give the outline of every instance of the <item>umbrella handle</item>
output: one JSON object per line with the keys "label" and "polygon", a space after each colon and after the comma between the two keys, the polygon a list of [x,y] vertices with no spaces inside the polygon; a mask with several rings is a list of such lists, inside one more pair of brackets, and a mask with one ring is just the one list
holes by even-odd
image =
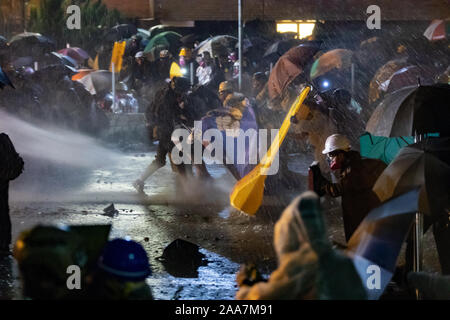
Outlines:
{"label": "umbrella handle", "polygon": [[[413,272],[420,272],[423,267],[423,214],[417,212],[415,217],[414,232],[414,259]],[[419,290],[416,289],[416,299],[421,301],[421,296]]]}

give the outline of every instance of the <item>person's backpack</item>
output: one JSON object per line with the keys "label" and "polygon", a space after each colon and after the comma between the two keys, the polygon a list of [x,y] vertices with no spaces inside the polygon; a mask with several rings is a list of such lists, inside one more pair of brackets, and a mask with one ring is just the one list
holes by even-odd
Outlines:
{"label": "person's backpack", "polygon": [[1,132],[0,137],[0,180],[7,180],[7,181],[16,179],[23,171],[24,167],[24,161],[16,151],[8,135]]}

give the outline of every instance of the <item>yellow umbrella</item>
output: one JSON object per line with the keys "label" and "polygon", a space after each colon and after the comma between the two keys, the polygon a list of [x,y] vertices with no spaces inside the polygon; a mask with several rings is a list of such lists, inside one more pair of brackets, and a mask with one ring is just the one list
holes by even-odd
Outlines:
{"label": "yellow umbrella", "polygon": [[296,115],[303,103],[311,88],[306,87],[301,93],[294,103],[286,116],[278,133],[268,151],[261,161],[253,170],[240,180],[236,184],[230,196],[230,202],[233,207],[248,214],[253,215],[255,214],[261,205],[263,197],[264,187],[264,183],[267,176],[266,174],[270,168],[281,145],[286,136],[291,124],[291,117]]}
{"label": "yellow umbrella", "polygon": [[177,63],[173,62],[171,65],[170,72],[170,79],[173,79],[175,77],[183,77],[183,74],[180,67]]}

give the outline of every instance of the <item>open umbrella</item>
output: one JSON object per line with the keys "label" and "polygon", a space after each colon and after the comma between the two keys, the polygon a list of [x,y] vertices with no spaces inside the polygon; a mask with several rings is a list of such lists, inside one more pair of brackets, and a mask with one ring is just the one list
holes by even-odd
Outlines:
{"label": "open umbrella", "polygon": [[167,49],[174,55],[178,54],[177,49],[179,48],[181,35],[175,32],[171,31],[166,31],[161,33],[160,33],[155,36],[151,38],[144,50],[144,53],[148,53],[152,51],[155,47],[159,46],[163,46]]}
{"label": "open umbrella", "polygon": [[73,75],[72,78],[73,81],[79,80],[86,76],[87,75],[97,70],[91,69],[79,69],[77,74]]}
{"label": "open umbrella", "polygon": [[367,132],[360,137],[360,152],[362,157],[377,159],[381,160],[387,164],[389,164],[403,147],[414,143],[414,139],[412,136],[408,137],[391,137],[393,138],[372,135]]}
{"label": "open umbrella", "polygon": [[342,70],[350,68],[352,59],[353,52],[351,50],[343,49],[335,49],[325,53],[318,58],[314,63],[311,68],[310,75],[311,79],[315,79],[335,69]]}
{"label": "open umbrella", "polygon": [[285,88],[299,75],[303,72],[304,67],[320,49],[320,45],[308,44],[302,44],[293,48],[292,48],[280,58],[273,68],[268,81],[268,90],[270,98],[274,98],[282,94]]}
{"label": "open umbrella", "polygon": [[85,76],[77,81],[83,84],[88,91],[92,94],[104,93],[108,92],[112,90],[112,73],[108,71],[104,70],[100,70],[89,73]]}
{"label": "open umbrella", "polygon": [[280,40],[273,43],[269,45],[269,46],[264,53],[263,58],[268,61],[271,62],[275,63],[278,59],[290,49],[293,47],[298,45],[302,43],[302,41],[301,40],[293,39],[288,39],[284,40]]}
{"label": "open umbrella", "polygon": [[159,25],[152,26],[148,31],[150,32],[149,37],[152,38],[157,35],[165,31],[167,31],[168,26],[163,24],[159,24]]}
{"label": "open umbrella", "polygon": [[450,116],[450,86],[445,84],[438,84],[431,86],[424,86],[406,87],[387,95],[374,111],[366,126],[366,131],[374,135],[388,137],[413,136],[416,134],[423,134],[438,133],[442,136],[450,136],[450,127],[448,123]]}
{"label": "open umbrella", "polygon": [[8,85],[14,88],[13,84],[12,83],[8,77],[3,71],[0,66],[0,89],[2,89],[6,86]]}
{"label": "open umbrella", "polygon": [[205,40],[198,45],[194,51],[195,53],[199,55],[206,51],[210,53],[212,57],[226,54],[227,55],[232,52],[235,46],[238,41],[238,39],[232,36],[226,35],[218,35],[220,36],[211,37]]}
{"label": "open umbrella", "polygon": [[415,187],[421,188],[419,198],[419,211],[429,215],[433,218],[437,218],[450,202],[450,166],[436,156],[436,150],[431,152],[427,151],[428,145],[426,141],[404,147],[384,171],[373,186],[373,190],[381,201],[385,201]]}
{"label": "open umbrella", "polygon": [[369,103],[372,103],[383,97],[385,92],[383,89],[383,84],[387,82],[392,76],[395,72],[407,66],[408,64],[405,57],[386,62],[385,64],[378,69],[370,82],[369,87]]}
{"label": "open umbrella", "polygon": [[70,48],[65,48],[58,51],[58,53],[68,56],[74,60],[79,64],[83,64],[85,60],[89,59],[90,57],[88,53],[82,49],[77,47],[68,47]]}
{"label": "open umbrella", "polygon": [[52,52],[51,55],[56,58],[56,61],[65,65],[75,68],[78,66],[78,62],[76,61],[72,58],[66,55],[55,52]]}
{"label": "open umbrella", "polygon": [[106,32],[104,40],[112,42],[113,41],[118,41],[123,40],[129,38],[137,33],[138,31],[135,25],[131,24],[121,24],[111,28],[111,29]]}
{"label": "open umbrella", "polygon": [[447,39],[449,39],[448,38],[450,34],[450,20],[433,20],[429,26],[428,26],[423,35],[429,40],[432,41]]}
{"label": "open umbrella", "polygon": [[[355,268],[360,276],[366,290],[369,300],[376,300],[381,296],[390,281],[395,270],[396,264],[402,245],[405,241],[414,219],[415,214],[418,209],[418,200],[419,190],[416,188],[386,202],[380,206],[372,210],[361,223],[350,239],[348,245],[347,254],[352,257]],[[372,283],[370,278],[374,275],[376,276],[378,271],[379,280]],[[369,283],[375,285],[369,287]]]}
{"label": "open umbrella", "polygon": [[193,44],[198,38],[198,35],[196,34],[193,33],[186,35],[181,38],[180,37],[180,41],[183,45],[187,45],[189,46]]}
{"label": "open umbrella", "polygon": [[16,56],[29,56],[31,52],[32,57],[33,56],[44,54],[44,53],[54,51],[55,47],[55,43],[48,38],[38,33],[23,32],[25,33],[18,34],[14,36],[10,39],[9,43],[12,53]]}
{"label": "open umbrella", "polygon": [[430,85],[435,84],[433,80],[434,76],[433,72],[427,68],[411,65],[402,68],[394,72],[387,80],[383,82],[379,85],[379,89],[385,93],[389,93],[400,89],[404,87],[413,86],[418,84],[425,85]]}

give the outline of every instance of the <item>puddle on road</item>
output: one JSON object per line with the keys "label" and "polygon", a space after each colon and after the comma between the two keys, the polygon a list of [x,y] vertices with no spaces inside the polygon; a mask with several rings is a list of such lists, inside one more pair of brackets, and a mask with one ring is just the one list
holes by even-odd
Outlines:
{"label": "puddle on road", "polygon": [[202,248],[198,250],[206,256],[207,265],[198,268],[198,278],[182,278],[174,277],[166,273],[159,274],[147,279],[147,283],[151,286],[155,299],[168,300],[218,300],[216,299],[233,300],[237,290],[236,280],[236,274],[240,267],[239,264],[235,263],[220,255]]}

